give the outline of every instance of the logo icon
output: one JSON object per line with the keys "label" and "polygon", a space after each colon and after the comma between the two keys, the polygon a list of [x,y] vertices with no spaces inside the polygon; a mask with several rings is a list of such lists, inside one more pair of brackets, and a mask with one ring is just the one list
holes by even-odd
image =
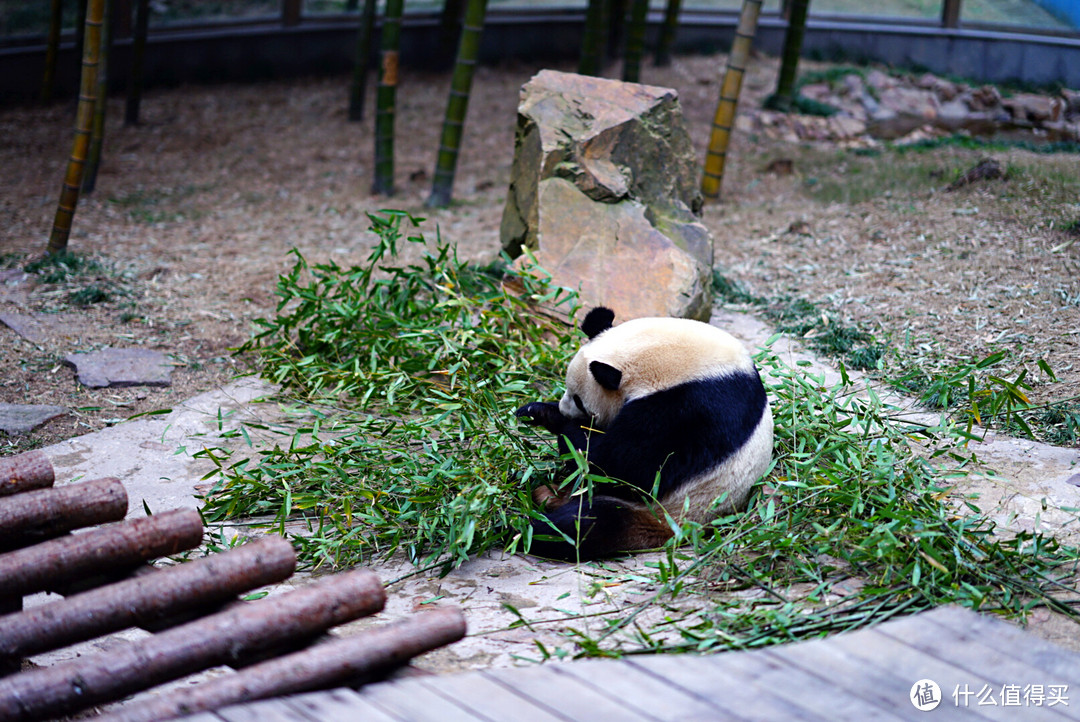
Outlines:
{"label": "logo icon", "polygon": [[921,679],[914,684],[911,689],[910,696],[911,701],[914,707],[921,711],[930,711],[938,707],[942,699],[939,685],[931,679]]}

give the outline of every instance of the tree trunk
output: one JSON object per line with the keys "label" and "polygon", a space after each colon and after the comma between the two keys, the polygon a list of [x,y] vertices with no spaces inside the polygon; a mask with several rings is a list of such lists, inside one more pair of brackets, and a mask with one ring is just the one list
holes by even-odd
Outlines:
{"label": "tree trunk", "polygon": [[102,157],[108,92],[108,62],[111,51],[113,22],[112,13],[112,0],[105,0],[105,8],[103,22],[100,57],[96,83],[97,88],[94,114],[91,129],[91,138],[82,187],[83,194],[91,194],[96,186],[96,180]]}
{"label": "tree trunk", "polygon": [[79,195],[90,137],[92,120],[97,92],[97,73],[102,41],[102,29],[104,14],[104,0],[88,0],[86,16],[83,60],[79,102],[76,117],[73,148],[68,164],[53,227],[46,249],[47,253],[53,254],[65,252]]}
{"label": "tree trunk", "polygon": [[444,207],[450,202],[458,155],[461,142],[474,71],[479,54],[480,44],[488,0],[468,0],[459,46],[440,143],[431,193],[426,203],[427,207]]}
{"label": "tree trunk", "polygon": [[633,0],[630,11],[631,15],[627,28],[627,36],[623,75],[623,80],[627,82],[640,82],[640,75],[641,59],[644,52],[645,38],[648,9],[648,0]]}
{"label": "tree trunk", "polygon": [[765,107],[784,112],[790,112],[793,102],[798,63],[802,45],[810,0],[792,0],[790,6],[790,15],[786,32],[776,92],[765,101]]}
{"label": "tree trunk", "polygon": [[132,126],[139,124],[139,114],[144,81],[144,64],[148,30],[149,0],[137,0],[135,11],[135,21],[132,44],[130,72],[125,109],[125,125]]}
{"label": "tree trunk", "polygon": [[41,102],[45,104],[52,103],[55,81],[55,75],[60,41],[62,21],[62,0],[51,0],[50,13],[50,25],[47,40],[45,64],[40,95]]}
{"label": "tree trunk", "polygon": [[350,121],[361,121],[363,117],[363,112],[368,72],[368,61],[370,57],[373,32],[375,22],[376,0],[365,0],[363,11],[359,23],[351,86],[348,116]]}
{"label": "tree trunk", "polygon": [[382,46],[380,76],[376,100],[377,104],[375,130],[375,161],[373,193],[389,196],[393,194],[394,160],[394,129],[396,90],[398,79],[401,19],[403,8],[403,0],[387,0],[382,29]]}
{"label": "tree trunk", "polygon": [[577,72],[582,75],[597,76],[601,75],[606,34],[606,6],[610,0],[589,0],[586,13],[583,31],[582,52]]}
{"label": "tree trunk", "polygon": [[679,14],[681,7],[681,0],[668,0],[663,25],[661,29],[654,62],[657,67],[669,66],[671,59],[671,50],[673,46],[677,30]]}
{"label": "tree trunk", "polygon": [[714,119],[707,152],[702,183],[702,193],[706,198],[715,199],[719,197],[727,151],[734,122],[743,77],[750,53],[763,0],[744,0],[735,37],[729,57]]}

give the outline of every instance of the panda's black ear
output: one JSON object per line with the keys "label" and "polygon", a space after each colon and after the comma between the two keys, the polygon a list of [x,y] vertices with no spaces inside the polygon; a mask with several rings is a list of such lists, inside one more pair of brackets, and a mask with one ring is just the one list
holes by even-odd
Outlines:
{"label": "panda's black ear", "polygon": [[605,363],[598,361],[593,361],[589,364],[589,368],[595,380],[605,389],[613,391],[618,389],[621,383],[622,372],[618,369]]}
{"label": "panda's black ear", "polygon": [[609,308],[598,306],[589,311],[582,322],[581,329],[588,337],[591,340],[604,331],[612,327],[614,316],[614,312]]}

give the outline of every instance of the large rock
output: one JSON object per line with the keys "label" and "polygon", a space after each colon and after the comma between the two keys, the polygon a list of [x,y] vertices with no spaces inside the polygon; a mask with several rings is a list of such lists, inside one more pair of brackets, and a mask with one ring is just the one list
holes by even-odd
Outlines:
{"label": "large rock", "polygon": [[675,90],[543,70],[522,88],[512,176],[501,228],[502,246],[514,258],[527,246],[558,284],[580,289],[585,305],[609,305],[621,319],[652,315],[671,315],[707,319],[711,306],[712,239],[698,217],[701,207],[698,166]]}

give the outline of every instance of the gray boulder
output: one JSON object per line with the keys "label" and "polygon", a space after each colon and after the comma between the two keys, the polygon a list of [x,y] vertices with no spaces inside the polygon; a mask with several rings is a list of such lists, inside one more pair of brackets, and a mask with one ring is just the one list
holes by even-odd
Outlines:
{"label": "gray boulder", "polygon": [[609,305],[620,319],[651,315],[668,315],[707,319],[711,309],[712,237],[699,219],[701,204],[698,164],[674,90],[545,70],[529,81],[522,90],[510,187],[501,225],[501,246],[514,258],[528,247],[557,284],[580,289],[585,305]]}

